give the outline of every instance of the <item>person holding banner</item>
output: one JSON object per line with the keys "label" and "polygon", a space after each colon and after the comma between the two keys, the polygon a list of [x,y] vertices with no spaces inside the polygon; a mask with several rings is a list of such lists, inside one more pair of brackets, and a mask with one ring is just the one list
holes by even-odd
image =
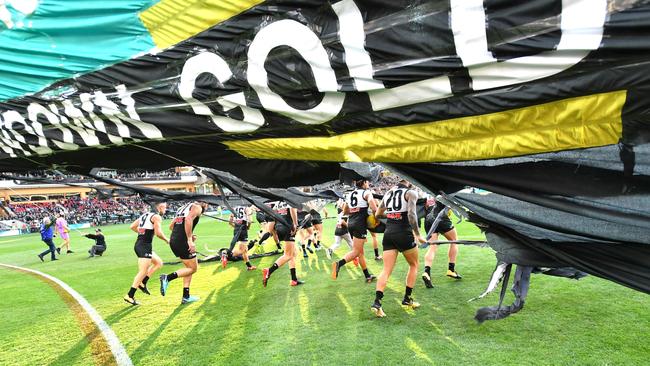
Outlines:
{"label": "person holding banner", "polygon": [[[235,206],[229,218],[229,225],[233,227],[233,238],[230,246],[233,256],[242,256],[248,271],[257,269],[257,267],[250,264],[248,253],[248,231],[250,227],[252,213],[250,207],[242,206]],[[227,262],[227,256],[222,252],[222,264],[224,268]]]}
{"label": "person holding banner", "polygon": [[[425,205],[425,209],[427,213],[425,219],[425,228],[426,232],[431,234],[427,241],[432,243],[438,240],[438,234],[441,233],[447,240],[451,241],[448,253],[448,269],[446,275],[451,278],[459,280],[463,277],[457,272],[455,268],[458,251],[458,244],[452,242],[457,241],[457,233],[449,216],[451,213],[450,209],[439,202],[433,197],[428,197]],[[434,260],[438,245],[436,244],[430,244],[424,259],[425,268],[422,277],[425,287],[429,288],[433,288],[430,271]]]}
{"label": "person holding banner", "polygon": [[138,259],[138,271],[127,294],[124,298],[124,301],[132,305],[140,305],[135,299],[135,294],[138,288],[147,295],[151,295],[146,285],[149,279],[162,265],[162,261],[160,257],[153,252],[152,244],[154,235],[169,245],[169,240],[163,232],[161,227],[162,217],[167,208],[166,202],[160,202],[155,205],[155,212],[148,212],[143,214],[131,224],[130,229],[138,234],[134,247],[134,250]]}
{"label": "person holding banner", "polygon": [[421,305],[413,300],[412,293],[415,284],[418,268],[418,249],[416,241],[422,243],[426,242],[420,235],[416,209],[418,194],[411,188],[411,184],[405,180],[400,180],[398,184],[387,192],[384,196],[375,214],[375,219],[382,217],[387,217],[386,227],[382,243],[383,249],[383,268],[376,285],[376,296],[370,310],[378,317],[385,317],[381,302],[387,282],[394,268],[398,253],[402,253],[409,265],[406,281],[405,293],[402,303],[404,307],[415,309]]}

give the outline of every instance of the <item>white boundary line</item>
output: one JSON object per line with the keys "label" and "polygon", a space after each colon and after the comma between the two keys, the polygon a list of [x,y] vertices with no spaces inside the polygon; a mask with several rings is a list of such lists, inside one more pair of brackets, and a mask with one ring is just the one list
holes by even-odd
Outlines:
{"label": "white boundary line", "polygon": [[84,297],[62,281],[54,277],[36,270],[0,263],[1,267],[9,268],[32,273],[52,281],[58,285],[75,299],[91,318],[96,325],[107,342],[118,366],[134,366],[126,351],[116,335],[95,309],[88,302]]}

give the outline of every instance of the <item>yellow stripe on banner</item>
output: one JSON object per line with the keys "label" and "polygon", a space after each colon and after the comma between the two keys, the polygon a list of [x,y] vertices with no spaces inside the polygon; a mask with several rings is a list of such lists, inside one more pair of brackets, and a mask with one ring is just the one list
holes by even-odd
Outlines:
{"label": "yellow stripe on banner", "polygon": [[622,133],[621,111],[626,99],[626,91],[617,91],[568,99],[501,112],[418,124],[372,129],[327,137],[279,138],[224,142],[228,147],[249,158],[293,160],[391,162],[444,162],[499,158],[609,145],[617,143]]}
{"label": "yellow stripe on banner", "polygon": [[163,49],[176,44],[189,38],[256,5],[264,0],[162,0],[155,5],[140,14],[140,18],[149,32],[158,48]]}

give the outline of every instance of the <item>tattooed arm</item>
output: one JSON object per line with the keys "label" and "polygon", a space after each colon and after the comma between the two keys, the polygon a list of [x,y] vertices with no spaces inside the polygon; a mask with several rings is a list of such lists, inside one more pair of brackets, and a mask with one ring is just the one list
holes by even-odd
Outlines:
{"label": "tattooed arm", "polygon": [[408,220],[416,240],[421,243],[423,243],[426,241],[420,235],[418,218],[417,213],[416,205],[418,197],[417,193],[413,190],[409,190],[406,194],[407,206],[408,216]]}

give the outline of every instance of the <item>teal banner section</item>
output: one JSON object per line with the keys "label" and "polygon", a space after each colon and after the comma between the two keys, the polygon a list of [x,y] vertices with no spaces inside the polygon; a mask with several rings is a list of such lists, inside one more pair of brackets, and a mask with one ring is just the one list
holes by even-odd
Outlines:
{"label": "teal banner section", "polygon": [[153,48],[155,44],[139,18],[138,14],[158,2],[156,0],[0,0],[0,101],[37,92],[56,81],[99,69],[112,64],[129,59]]}

